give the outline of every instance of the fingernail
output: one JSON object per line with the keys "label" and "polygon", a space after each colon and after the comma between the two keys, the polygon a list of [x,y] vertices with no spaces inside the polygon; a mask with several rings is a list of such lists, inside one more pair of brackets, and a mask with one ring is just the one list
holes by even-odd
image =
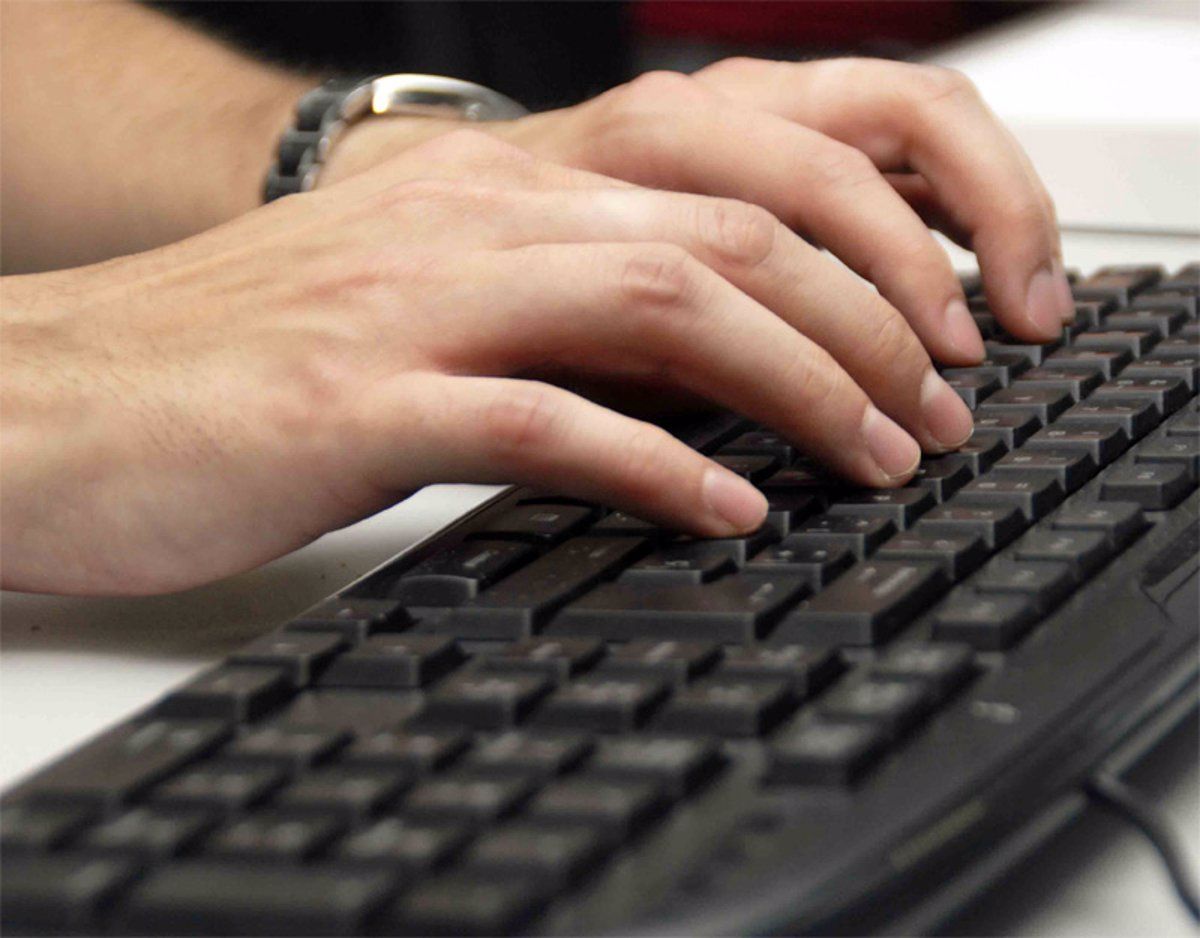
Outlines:
{"label": "fingernail", "polygon": [[737,532],[757,530],[765,519],[768,506],[765,497],[745,480],[725,470],[713,467],[707,470],[703,482],[703,496],[709,509]]}
{"label": "fingernail", "polygon": [[954,349],[965,359],[979,362],[984,356],[984,346],[979,330],[964,301],[960,299],[953,299],[946,307],[944,318],[944,326],[948,340]]}
{"label": "fingernail", "polygon": [[1056,281],[1056,289],[1058,296],[1060,315],[1064,324],[1074,321],[1076,315],[1074,299],[1066,274],[1061,261],[1056,258],[1051,265]]}
{"label": "fingernail", "polygon": [[949,449],[955,449],[967,441],[973,431],[973,419],[970,411],[959,396],[934,370],[930,368],[923,378],[921,388],[921,409],[927,430],[938,443]]}
{"label": "fingernail", "polygon": [[920,458],[920,448],[916,441],[902,428],[874,406],[868,405],[862,423],[862,432],[868,449],[873,459],[882,472],[891,479],[903,478],[915,471]]}
{"label": "fingernail", "polygon": [[1049,266],[1037,271],[1030,280],[1027,291],[1026,306],[1026,315],[1035,329],[1047,337],[1056,337],[1061,333],[1062,313],[1062,297],[1059,283],[1060,279]]}

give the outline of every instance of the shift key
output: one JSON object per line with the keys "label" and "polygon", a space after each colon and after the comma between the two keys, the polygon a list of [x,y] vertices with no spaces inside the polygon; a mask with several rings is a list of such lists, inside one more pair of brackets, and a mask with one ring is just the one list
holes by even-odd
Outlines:
{"label": "shift key", "polygon": [[950,584],[940,564],[931,562],[879,561],[860,563],[786,617],[771,636],[771,642],[798,642],[814,645],[876,645],[885,642],[940,596]]}

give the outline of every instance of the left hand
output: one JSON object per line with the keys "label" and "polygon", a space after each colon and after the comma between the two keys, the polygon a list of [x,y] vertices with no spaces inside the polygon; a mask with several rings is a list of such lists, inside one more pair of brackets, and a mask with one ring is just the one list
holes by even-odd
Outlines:
{"label": "left hand", "polygon": [[[905,318],[934,358],[948,364],[969,364],[983,357],[982,343],[949,260],[928,229],[930,225],[977,253],[990,307],[1010,334],[1032,341],[1049,341],[1075,313],[1064,273],[1053,203],[1025,154],[962,74],[944,68],[865,59],[840,59],[798,63],[729,58],[691,75],[654,71],[575,107],[478,126],[546,159],[646,186],[730,197],[760,205],[808,239],[822,245],[875,286]],[[335,149],[321,185],[372,167],[400,150],[460,125],[420,117],[360,123]],[[806,333],[841,361],[854,358],[856,349],[838,345],[844,330],[815,321],[806,324]]]}

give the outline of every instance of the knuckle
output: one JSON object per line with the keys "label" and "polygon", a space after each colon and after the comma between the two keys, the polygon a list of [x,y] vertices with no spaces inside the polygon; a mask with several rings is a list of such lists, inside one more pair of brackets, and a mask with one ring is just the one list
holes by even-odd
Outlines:
{"label": "knuckle", "polygon": [[783,386],[790,389],[789,394],[795,400],[802,402],[803,409],[814,416],[819,424],[822,420],[822,413],[829,402],[837,401],[844,388],[845,374],[830,354],[816,345],[809,347],[806,354],[792,356],[785,367],[785,372],[782,377]]}
{"label": "knuckle", "polygon": [[701,70],[702,74],[715,77],[735,77],[743,75],[753,75],[762,69],[765,65],[774,64],[747,56],[731,56],[720,60],[707,66]]}
{"label": "knuckle", "polygon": [[821,185],[833,188],[854,188],[878,182],[881,178],[873,163],[865,153],[853,147],[838,143],[831,143],[824,147],[809,166]]}
{"label": "knuckle", "polygon": [[974,83],[963,73],[955,69],[943,66],[931,65],[914,66],[913,75],[918,96],[924,106],[940,104],[947,100],[976,97],[978,93]]}
{"label": "knuckle", "polygon": [[621,453],[622,465],[621,477],[625,493],[629,498],[649,499],[662,494],[661,478],[667,466],[666,432],[649,424],[638,422],[623,442]]}
{"label": "knuckle", "polygon": [[689,306],[694,298],[697,278],[697,263],[685,249],[673,244],[641,246],[625,259],[621,273],[620,284],[622,299],[636,309],[657,308],[680,308]]}
{"label": "knuckle", "polygon": [[416,179],[392,183],[378,191],[376,198],[377,205],[386,211],[401,211],[417,205],[425,205],[450,202],[460,197],[461,188],[458,184],[448,180],[432,179]]}
{"label": "knuckle", "polygon": [[628,102],[658,106],[667,104],[674,105],[682,100],[687,101],[704,95],[703,89],[694,79],[682,73],[665,70],[655,70],[643,73],[624,86],[628,93],[624,96]]}
{"label": "knuckle", "polygon": [[559,416],[559,409],[549,388],[534,382],[507,387],[485,405],[481,414],[482,430],[495,455],[502,459],[526,457],[530,452],[545,446],[552,439]]}
{"label": "knuckle", "polygon": [[889,306],[872,322],[873,330],[869,340],[866,344],[869,356],[879,368],[886,368],[892,373],[907,373],[915,361],[922,374],[928,362],[920,344],[908,323],[900,313]]}
{"label": "knuckle", "polygon": [[758,205],[730,199],[699,200],[697,225],[700,242],[724,260],[746,267],[758,267],[772,254],[781,225],[770,212]]}
{"label": "knuckle", "polygon": [[1021,237],[1031,237],[1045,229],[1047,222],[1046,208],[1042,200],[1031,193],[1030,195],[1011,199],[999,210],[1000,222],[1010,237],[1014,231]]}

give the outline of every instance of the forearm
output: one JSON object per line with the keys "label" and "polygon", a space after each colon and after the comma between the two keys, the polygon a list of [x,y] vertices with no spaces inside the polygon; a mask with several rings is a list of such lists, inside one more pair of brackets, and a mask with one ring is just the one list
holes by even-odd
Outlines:
{"label": "forearm", "polygon": [[5,273],[75,265],[168,243],[237,216],[256,205],[273,142],[287,125],[295,101],[316,80],[258,62],[159,13],[128,2],[32,2],[8,0],[0,5],[0,133],[3,144],[0,190],[3,205],[2,250]]}

